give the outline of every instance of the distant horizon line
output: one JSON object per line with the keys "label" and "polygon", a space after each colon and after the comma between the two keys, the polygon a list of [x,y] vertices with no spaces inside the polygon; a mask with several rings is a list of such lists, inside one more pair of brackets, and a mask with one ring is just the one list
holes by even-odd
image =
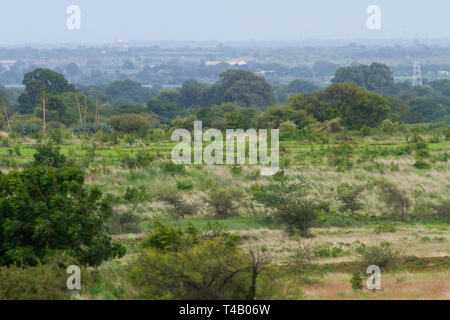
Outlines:
{"label": "distant horizon line", "polygon": [[[203,45],[203,47],[212,47],[221,45],[242,47],[249,44],[258,44],[263,46],[274,45],[289,45],[306,46],[315,45],[328,46],[333,44],[348,45],[352,44],[379,45],[387,44],[396,45],[403,45],[418,39],[422,44],[441,44],[450,45],[450,37],[445,38],[441,37],[434,38],[426,37],[404,37],[386,38],[381,37],[377,38],[303,38],[295,40],[202,40],[123,40],[122,44],[125,44],[132,47],[162,46],[163,47],[184,47],[195,44],[196,46]],[[103,41],[97,42],[93,41],[77,42],[28,42],[6,43],[0,43],[0,47],[7,48],[24,48],[28,47],[37,48],[63,48],[86,47],[109,47],[117,45],[117,40]]]}

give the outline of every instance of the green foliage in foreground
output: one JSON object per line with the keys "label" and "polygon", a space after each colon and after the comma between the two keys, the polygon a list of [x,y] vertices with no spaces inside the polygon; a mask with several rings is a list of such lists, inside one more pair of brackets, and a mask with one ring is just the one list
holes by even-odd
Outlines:
{"label": "green foliage in foreground", "polygon": [[137,258],[130,264],[129,273],[130,280],[137,291],[138,297],[146,299],[200,299],[204,300],[231,299],[254,299],[256,295],[257,278],[266,266],[268,262],[267,258],[257,252],[251,251],[250,255],[237,246],[239,237],[228,236],[211,239],[206,239],[191,227],[186,232],[163,225],[159,223],[154,223],[155,230],[144,243],[144,248]]}
{"label": "green foliage in foreground", "polygon": [[77,263],[74,259],[58,252],[51,260],[44,264],[39,263],[35,266],[17,266],[13,265],[7,266],[0,266],[0,300],[64,300],[73,298],[72,294],[82,294],[88,291],[97,278],[97,274],[83,267],[81,269],[82,279],[81,286],[81,290],[72,291],[67,288],[67,280],[69,276],[66,271],[69,265],[76,265]]}
{"label": "green foliage in foreground", "polygon": [[299,176],[297,182],[288,183],[284,180],[278,183],[274,183],[267,186],[253,185],[254,199],[266,206],[266,207],[275,209],[279,220],[286,226],[288,231],[292,233],[300,232],[301,236],[305,237],[310,235],[309,229],[317,218],[317,210],[313,200],[306,198],[306,194],[305,189],[309,187],[311,182]]}
{"label": "green foliage in foreground", "polygon": [[77,258],[81,264],[98,265],[104,260],[111,258],[123,256],[125,252],[123,245],[111,243],[111,239],[107,234],[103,233],[104,223],[111,214],[111,209],[106,201],[101,201],[102,193],[97,187],[84,188],[84,175],[82,171],[76,168],[68,168],[37,167],[24,170],[23,172],[13,171],[5,175],[0,173],[0,265],[21,264],[34,265],[39,261],[46,261],[58,250],[65,252],[70,256]]}
{"label": "green foliage in foreground", "polygon": [[58,262],[55,260],[50,263],[41,265],[20,267],[18,266],[0,267],[0,300],[60,300],[69,299],[71,292],[67,289],[66,282],[68,276],[65,270],[59,266]]}

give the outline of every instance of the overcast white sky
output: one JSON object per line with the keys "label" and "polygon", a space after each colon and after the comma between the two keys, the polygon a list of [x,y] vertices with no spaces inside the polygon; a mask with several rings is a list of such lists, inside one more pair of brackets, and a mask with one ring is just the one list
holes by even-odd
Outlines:
{"label": "overcast white sky", "polygon": [[[450,0],[159,0],[33,0],[0,0],[0,44],[94,42],[112,42],[118,37],[128,40],[194,40],[245,41],[249,40],[266,41],[285,41],[306,38],[332,39],[337,38],[396,38],[405,37],[450,38]],[[368,30],[366,26],[367,15],[366,8],[374,4],[381,8],[382,20],[381,30]],[[81,6],[81,30],[68,30],[66,26],[67,15],[66,10],[70,4]]]}

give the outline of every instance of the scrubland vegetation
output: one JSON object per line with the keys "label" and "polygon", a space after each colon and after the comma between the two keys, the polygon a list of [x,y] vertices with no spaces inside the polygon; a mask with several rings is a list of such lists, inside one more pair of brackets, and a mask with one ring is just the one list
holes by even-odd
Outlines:
{"label": "scrubland vegetation", "polygon": [[[7,288],[14,286],[12,276],[59,282],[57,273],[42,273],[42,262],[50,267],[56,251],[87,267],[83,290],[77,297],[82,299],[161,298],[188,299],[313,298],[407,298],[403,290],[416,282],[421,285],[425,279],[448,282],[449,229],[450,209],[449,189],[450,173],[448,159],[449,144],[446,125],[436,125],[402,126],[390,134],[374,128],[369,136],[360,131],[344,131],[328,135],[327,143],[313,139],[321,132],[312,128],[302,130],[305,137],[293,140],[287,135],[281,142],[281,171],[273,177],[261,177],[257,166],[183,166],[173,164],[169,159],[171,149],[170,130],[157,129],[140,134],[100,131],[94,134],[74,134],[70,130],[54,129],[29,135],[13,133],[1,138],[2,234],[2,298],[29,297],[27,291],[16,293]],[[380,294],[353,293],[349,282],[353,271],[359,271],[365,281],[365,267],[379,264],[388,282]],[[62,288],[60,293],[36,293],[35,298],[69,298]],[[417,298],[427,298],[427,294],[417,289]],[[21,266],[25,269],[19,276],[16,269]],[[429,297],[446,297],[438,292]],[[335,295],[325,290],[330,285]]]}
{"label": "scrubland vegetation", "polygon": [[[79,92],[57,73],[40,69],[25,76],[26,89],[16,105],[23,109],[3,119],[0,143],[0,299],[309,299],[448,298],[450,253],[450,129],[448,123],[448,110],[442,102],[435,109],[411,108],[373,88],[375,80],[362,83],[348,82],[346,69],[337,73],[335,83],[322,90],[292,96],[286,105],[273,106],[276,100],[267,82],[262,78],[240,71],[225,72],[216,84],[191,91],[192,96],[206,98],[190,109],[189,102],[171,101],[171,96],[188,94],[161,92],[146,105],[133,108],[104,106],[93,96]],[[278,128],[280,132],[280,170],[274,176],[261,176],[259,165],[177,165],[171,161],[170,154],[175,144],[170,139],[174,128],[193,130],[194,120],[203,120],[205,128]],[[82,290],[70,292],[65,287],[65,267],[74,264],[82,266]],[[371,265],[380,266],[383,277],[382,291],[370,292],[364,285],[366,268]],[[379,82],[377,89],[393,89],[392,80]],[[414,123],[417,117],[434,123]],[[44,123],[44,104],[48,115]]]}

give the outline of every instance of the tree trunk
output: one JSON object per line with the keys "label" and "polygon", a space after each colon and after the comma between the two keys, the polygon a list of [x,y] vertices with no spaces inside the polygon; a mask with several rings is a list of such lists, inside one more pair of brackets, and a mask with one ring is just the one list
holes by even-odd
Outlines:
{"label": "tree trunk", "polygon": [[98,103],[98,97],[96,94],[96,108],[95,119],[95,123],[98,124],[99,118]]}
{"label": "tree trunk", "polygon": [[4,112],[5,114],[5,119],[6,117],[8,127],[10,132],[12,132],[12,131],[8,115],[6,105],[3,105]]}
{"label": "tree trunk", "polygon": [[74,96],[76,97],[76,100],[79,113],[80,121],[80,127],[83,127],[83,121],[82,116],[81,109],[79,101],[78,95]]}
{"label": "tree trunk", "polygon": [[258,273],[257,268],[256,269],[254,265],[252,268],[252,277],[251,284],[248,296],[248,300],[255,300],[256,292],[256,282]]}
{"label": "tree trunk", "polygon": [[43,131],[45,134],[46,130],[46,106],[45,95],[45,91],[43,94]]}
{"label": "tree trunk", "polygon": [[87,115],[87,105],[86,98],[83,100],[85,100],[84,103],[84,126],[86,125]]}

